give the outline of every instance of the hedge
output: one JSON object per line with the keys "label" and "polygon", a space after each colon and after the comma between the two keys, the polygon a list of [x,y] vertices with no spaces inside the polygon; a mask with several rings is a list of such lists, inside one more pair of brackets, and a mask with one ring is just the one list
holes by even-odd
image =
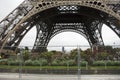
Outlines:
{"label": "hedge", "polygon": [[[48,63],[46,59],[32,60],[27,60],[24,62],[17,60],[2,59],[0,61],[0,65],[7,65],[16,66],[20,65],[20,62],[23,66],[23,64],[27,66],[48,66]],[[72,66],[76,66],[77,64],[78,63],[73,60],[53,60],[53,62],[51,62],[51,65],[54,66],[69,66],[67,65]],[[94,61],[92,65],[93,66],[106,66],[104,65],[109,66],[120,66],[120,61]],[[80,64],[82,66],[86,66],[87,61],[86,63],[86,61],[81,61]]]}
{"label": "hedge", "polygon": [[0,65],[7,65],[8,60],[6,59],[1,59],[0,61]]}
{"label": "hedge", "polygon": [[23,62],[22,61],[14,60],[16,61],[10,60],[12,61],[8,61],[7,64],[13,66],[17,66],[21,64],[23,65]]}
{"label": "hedge", "polygon": [[120,61],[108,61],[106,65],[109,66],[120,66]]}
{"label": "hedge", "polygon": [[109,66],[120,66],[120,61],[97,61],[93,62],[92,66],[106,66],[104,65]]}
{"label": "hedge", "polygon": [[47,65],[47,60],[45,59],[41,59],[43,60],[29,60],[25,61],[25,65],[28,66],[41,66],[39,65],[43,66]]}
{"label": "hedge", "polygon": [[88,62],[86,61],[81,61],[80,64],[82,66],[84,66],[88,65]]}
{"label": "hedge", "polygon": [[97,61],[93,62],[92,66],[105,66],[105,62],[103,61]]}

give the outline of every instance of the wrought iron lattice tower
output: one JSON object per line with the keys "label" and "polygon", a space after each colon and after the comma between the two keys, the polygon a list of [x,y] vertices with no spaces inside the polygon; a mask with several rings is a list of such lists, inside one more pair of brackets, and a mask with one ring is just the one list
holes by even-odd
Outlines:
{"label": "wrought iron lattice tower", "polygon": [[[26,0],[22,3],[6,17],[0,22],[0,51],[1,53],[3,49],[7,49],[16,50],[17,46],[19,46],[20,43],[23,38],[30,29],[35,26],[37,30],[37,34],[33,49],[33,50],[38,52],[40,51],[44,51],[46,48],[49,42],[55,35],[64,31],[73,31],[78,33],[85,37],[88,41],[91,47],[96,46],[94,45],[103,46],[104,44],[101,33],[101,29],[104,23],[105,24],[108,26],[120,37],[120,0]],[[8,48],[9,45],[12,48]],[[40,46],[45,46],[41,48]]]}

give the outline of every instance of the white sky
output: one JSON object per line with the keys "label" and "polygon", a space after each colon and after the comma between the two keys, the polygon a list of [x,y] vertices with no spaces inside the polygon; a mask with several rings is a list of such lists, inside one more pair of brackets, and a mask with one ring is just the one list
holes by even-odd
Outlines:
{"label": "white sky", "polygon": [[[71,32],[64,32],[62,33],[61,33],[57,35],[52,39],[50,40],[49,45],[49,46],[54,45],[54,46],[57,45],[57,46],[60,45],[89,45],[87,41],[84,37],[77,33]],[[0,21],[4,18],[13,10],[22,2],[25,0],[1,0],[0,5]],[[114,41],[116,45],[120,45],[120,39],[118,37],[111,29],[104,25],[102,30],[102,34],[105,45],[113,45]],[[22,41],[20,45],[25,46],[33,46],[35,40],[36,30],[35,28],[32,28]]]}

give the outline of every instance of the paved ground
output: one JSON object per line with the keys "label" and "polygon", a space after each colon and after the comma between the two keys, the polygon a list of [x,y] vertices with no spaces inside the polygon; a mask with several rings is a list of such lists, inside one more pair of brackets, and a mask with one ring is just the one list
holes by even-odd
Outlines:
{"label": "paved ground", "polygon": [[[0,80],[78,80],[78,79],[77,75],[48,75],[34,74],[22,74],[22,78],[19,79],[19,77],[20,77],[18,73],[0,73]],[[81,76],[80,80],[120,80],[120,75],[81,75]]]}

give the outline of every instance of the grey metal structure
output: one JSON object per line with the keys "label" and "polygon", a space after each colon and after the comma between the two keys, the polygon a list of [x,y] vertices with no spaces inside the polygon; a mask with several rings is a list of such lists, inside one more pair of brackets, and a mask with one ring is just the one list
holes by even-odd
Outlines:
{"label": "grey metal structure", "polygon": [[[91,47],[96,45],[101,46],[105,45],[104,44],[101,33],[101,29],[103,25],[104,24],[108,25],[118,36],[119,38],[120,36],[120,0],[26,0],[22,3],[6,17],[0,22],[0,51],[1,53],[3,49],[10,49],[15,50],[20,43],[23,38],[26,34],[32,27],[36,26],[37,32],[36,40],[34,45],[33,50],[37,52],[45,50],[51,38],[55,36],[57,34],[64,31],[74,31],[81,34],[82,35],[87,39]],[[8,48],[9,45],[12,48]],[[45,47],[40,47],[40,46],[44,46]]]}

